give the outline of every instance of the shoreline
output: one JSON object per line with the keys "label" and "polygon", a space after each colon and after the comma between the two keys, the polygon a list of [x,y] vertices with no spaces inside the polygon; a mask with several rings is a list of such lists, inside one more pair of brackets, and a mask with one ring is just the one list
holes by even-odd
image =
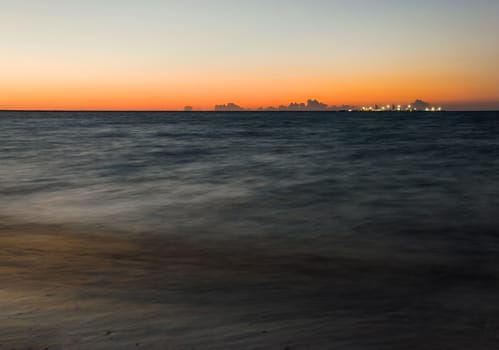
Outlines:
{"label": "shoreline", "polygon": [[[303,349],[346,348],[375,349],[391,344],[391,348],[402,348],[402,344],[412,344],[411,349],[436,349],[438,345],[454,345],[456,349],[494,343],[498,340],[499,306],[497,271],[491,269],[473,270],[473,266],[425,263],[401,265],[397,262],[286,254],[248,246],[213,246],[165,239],[107,236],[85,230],[71,232],[67,226],[19,224],[0,225],[1,265],[0,309],[4,310],[0,316],[0,348],[97,349],[129,349],[142,347],[149,349],[225,349]],[[478,301],[470,306],[470,300]]]}

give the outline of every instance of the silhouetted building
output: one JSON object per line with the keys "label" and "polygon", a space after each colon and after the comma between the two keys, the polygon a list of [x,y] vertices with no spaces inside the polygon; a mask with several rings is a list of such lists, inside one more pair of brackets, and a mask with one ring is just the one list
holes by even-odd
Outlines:
{"label": "silhouetted building", "polygon": [[227,103],[229,104],[219,105],[215,105],[215,111],[241,111],[244,109],[238,105],[234,103]]}
{"label": "silhouetted building", "polygon": [[430,104],[419,99],[417,99],[412,105],[413,108],[417,110],[422,111],[427,109],[431,107]]}
{"label": "silhouetted building", "polygon": [[328,105],[321,102],[315,99],[314,100],[310,99],[308,99],[306,104],[304,103],[299,103],[293,102],[291,103],[287,106],[281,105],[278,109],[282,111],[317,111],[326,110],[328,109]]}
{"label": "silhouetted building", "polygon": [[310,98],[307,102],[307,106],[306,109],[308,110],[312,110],[317,111],[326,110],[328,107],[328,105],[318,101],[319,100],[312,100]]}

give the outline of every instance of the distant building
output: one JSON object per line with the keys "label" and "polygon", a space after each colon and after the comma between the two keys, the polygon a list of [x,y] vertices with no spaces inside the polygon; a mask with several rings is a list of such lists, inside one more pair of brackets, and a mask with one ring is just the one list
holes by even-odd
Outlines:
{"label": "distant building", "polygon": [[423,111],[431,107],[431,105],[430,104],[419,99],[417,99],[412,105],[413,108],[419,111]]}
{"label": "distant building", "polygon": [[307,102],[307,106],[306,108],[307,110],[316,111],[320,111],[327,110],[328,106],[327,104],[320,102],[317,100],[313,100],[309,99]]}
{"label": "distant building", "polygon": [[242,111],[243,109],[243,108],[236,104],[231,102],[231,103],[226,104],[222,105],[215,105],[214,109],[216,110],[214,111]]}
{"label": "distant building", "polygon": [[193,107],[191,106],[185,106],[184,109],[185,112],[189,112],[193,110]]}
{"label": "distant building", "polygon": [[287,110],[292,111],[299,111],[307,109],[305,103],[300,103],[292,102],[292,104],[291,102],[287,108]]}
{"label": "distant building", "polygon": [[328,109],[328,105],[319,101],[315,99],[309,99],[306,104],[304,103],[299,103],[293,102],[291,103],[287,106],[282,105],[278,107],[279,110],[284,111],[321,111],[326,110]]}

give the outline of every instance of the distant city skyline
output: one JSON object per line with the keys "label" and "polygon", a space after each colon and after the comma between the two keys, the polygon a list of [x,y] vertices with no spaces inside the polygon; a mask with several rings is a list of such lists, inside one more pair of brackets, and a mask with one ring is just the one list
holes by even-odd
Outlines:
{"label": "distant city skyline", "polygon": [[[354,110],[365,111],[403,111],[408,110],[413,111],[436,110],[441,111],[443,107],[418,99],[417,98],[414,102],[401,104],[400,103],[378,104],[358,106],[354,105],[330,105],[315,99],[309,99],[305,102],[291,102],[285,105],[260,107],[258,108],[245,108],[245,107],[233,102],[215,105],[213,109],[215,111],[334,111],[345,110],[350,111]],[[185,106],[183,110],[189,112],[194,110],[192,106]]]}
{"label": "distant city skyline", "polygon": [[435,109],[435,110],[456,111],[495,111],[499,110],[499,103],[494,102],[469,104],[470,103],[454,104],[441,104],[428,102],[418,99],[408,102],[398,102],[369,103],[360,105],[348,104],[328,104],[315,99],[308,99],[304,102],[291,102],[287,104],[250,107],[234,102],[229,102],[208,107],[198,107],[191,105],[187,105],[177,108],[93,108],[89,107],[85,108],[63,108],[59,107],[51,108],[43,108],[31,107],[33,108],[0,106],[0,111],[7,111],[26,110],[41,111],[45,110],[50,111],[138,111],[193,112],[228,111],[232,112],[239,111],[255,111],[253,112],[265,111],[368,111],[377,110],[382,111],[399,110],[404,111],[409,109],[421,111]]}
{"label": "distant city skyline", "polygon": [[305,102],[310,98],[329,105],[348,105],[357,106],[394,103],[405,104],[418,97],[449,109],[474,110],[499,109],[499,48],[497,44],[499,1],[485,0],[437,0],[426,3],[404,0],[351,0],[264,0],[182,0],[107,1],[49,0],[0,0],[0,41],[3,53],[0,57],[0,109],[101,110],[183,110],[186,105],[195,110],[212,110],[216,104],[234,103],[249,109]]}

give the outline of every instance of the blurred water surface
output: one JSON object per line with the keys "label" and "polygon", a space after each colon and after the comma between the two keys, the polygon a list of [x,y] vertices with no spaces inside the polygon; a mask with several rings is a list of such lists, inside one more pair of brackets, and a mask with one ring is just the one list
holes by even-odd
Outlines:
{"label": "blurred water surface", "polygon": [[257,236],[278,240],[282,243],[322,250],[337,239],[403,242],[414,239],[423,245],[426,239],[453,240],[456,245],[469,234],[479,235],[496,230],[499,219],[499,122],[497,113],[384,114],[332,113],[136,113],[1,112],[0,120],[0,214],[12,216],[28,222],[71,223],[96,223],[114,226],[133,233],[169,235],[207,235],[214,238]]}
{"label": "blurred water surface", "polygon": [[[49,336],[55,348],[126,348],[142,341],[158,349],[169,343],[175,348],[271,348],[292,345],[299,348],[391,349],[494,348],[498,346],[499,306],[499,114],[494,112],[398,113],[236,113],[0,112],[0,267],[2,306],[0,340],[11,347],[32,346]],[[102,337],[103,328],[122,329],[121,338]],[[74,311],[73,306],[87,303],[86,312]],[[26,337],[26,329],[36,330]]]}

